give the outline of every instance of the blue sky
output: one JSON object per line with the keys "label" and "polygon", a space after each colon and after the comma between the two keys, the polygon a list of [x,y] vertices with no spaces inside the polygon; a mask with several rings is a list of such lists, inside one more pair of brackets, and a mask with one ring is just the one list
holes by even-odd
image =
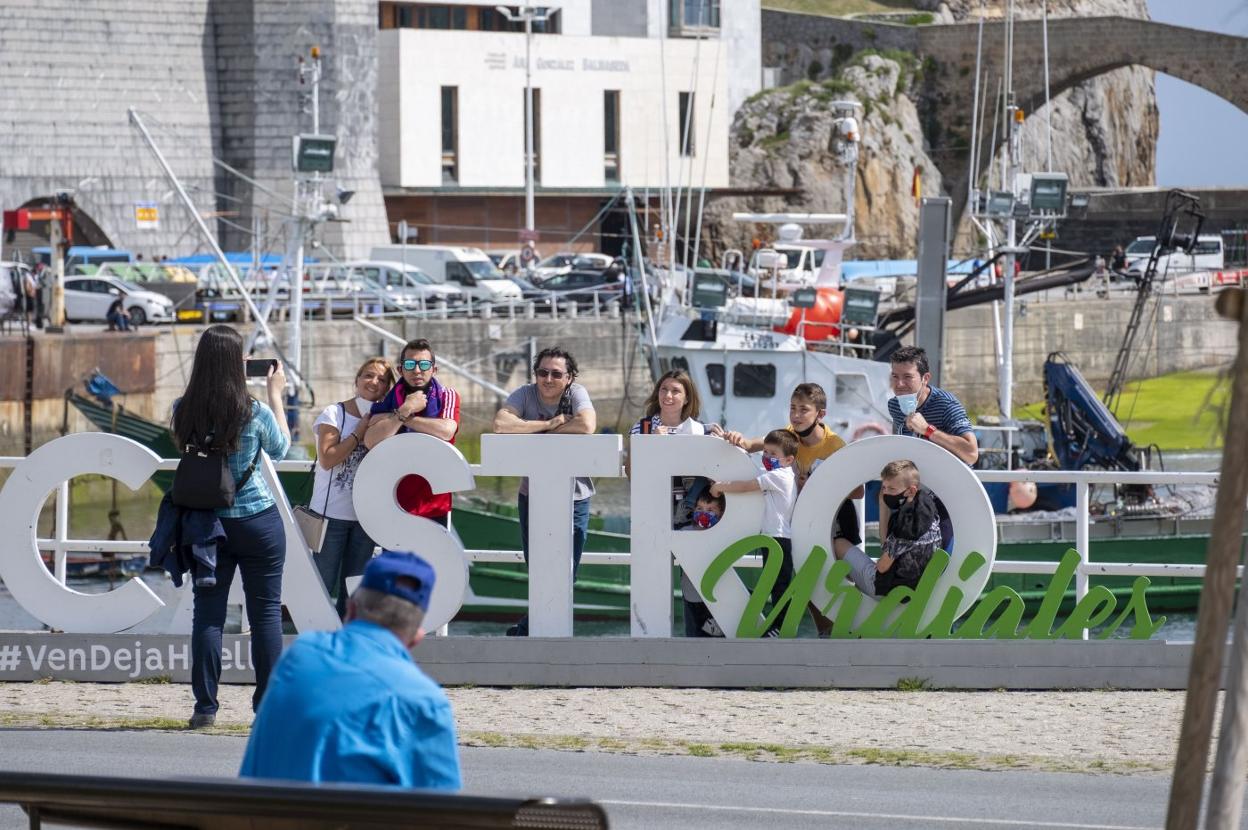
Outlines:
{"label": "blue sky", "polygon": [[[1174,78],[1156,73],[1156,92],[1160,116],[1160,133],[1157,154],[1157,182],[1159,186],[1248,186],[1248,153],[1244,139],[1248,132],[1248,114],[1213,94]],[[1147,0],[1153,20],[1181,26],[1244,36],[1248,36],[1248,4],[1243,0]]]}

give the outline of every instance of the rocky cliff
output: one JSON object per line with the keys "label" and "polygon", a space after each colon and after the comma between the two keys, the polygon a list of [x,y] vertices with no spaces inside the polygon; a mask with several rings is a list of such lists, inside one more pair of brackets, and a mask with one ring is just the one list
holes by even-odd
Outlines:
{"label": "rocky cliff", "polygon": [[[846,97],[864,104],[855,204],[858,246],[851,257],[913,257],[918,213],[912,190],[917,172],[922,195],[940,195],[943,181],[924,134],[924,125],[966,123],[967,113],[941,112],[939,102],[923,96],[924,66],[916,56],[903,50],[881,48],[849,49],[844,42],[825,49],[809,49],[788,44],[769,50],[786,64],[785,77],[805,76],[808,80],[756,95],[736,113],[730,146],[733,187],[791,190],[794,195],[759,198],[728,198],[714,201],[707,213],[704,236],[728,246],[742,246],[764,230],[730,221],[733,210],[837,212],[844,210],[842,190],[846,172],[831,148],[832,102]],[[1022,136],[1026,168],[1043,169],[1048,155],[1048,120],[1052,123],[1053,169],[1069,172],[1073,186],[1133,186],[1153,184],[1158,123],[1151,70],[1126,68],[1087,81],[1056,97],[1049,106],[1027,115]],[[1147,16],[1146,0],[1048,0],[1050,18],[1100,15]],[[918,0],[938,23],[974,21],[979,13],[979,0]],[[1019,17],[1040,17],[1043,0],[1016,0]],[[812,228],[807,236],[834,233],[835,229]]]}

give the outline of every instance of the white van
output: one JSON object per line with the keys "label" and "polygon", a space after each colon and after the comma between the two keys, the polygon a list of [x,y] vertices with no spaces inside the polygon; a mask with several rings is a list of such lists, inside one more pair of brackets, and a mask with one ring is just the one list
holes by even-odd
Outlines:
{"label": "white van", "polygon": [[[1157,277],[1163,279],[1168,275],[1197,271],[1222,270],[1225,266],[1225,256],[1222,236],[1216,235],[1200,235],[1192,252],[1174,251],[1159,258],[1157,268]],[[1142,277],[1150,256],[1156,244],[1156,236],[1145,236],[1136,238],[1125,250],[1127,264],[1126,271],[1129,276],[1138,279]]]}
{"label": "white van", "polygon": [[438,283],[459,285],[472,300],[496,303],[520,302],[523,297],[520,287],[506,278],[483,251],[477,248],[429,245],[391,245],[372,248],[370,259],[374,261],[405,262],[418,268]]}

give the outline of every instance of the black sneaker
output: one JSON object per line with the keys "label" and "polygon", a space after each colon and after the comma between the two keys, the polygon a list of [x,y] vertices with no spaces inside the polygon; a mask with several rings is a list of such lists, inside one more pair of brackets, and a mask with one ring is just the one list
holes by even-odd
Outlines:
{"label": "black sneaker", "polygon": [[214,725],[215,721],[215,714],[209,713],[193,713],[188,722],[188,727],[193,730],[210,727]]}
{"label": "black sneaker", "polygon": [[778,627],[769,628],[763,636],[765,638],[780,638],[781,636],[780,631]]}
{"label": "black sneaker", "polygon": [[510,637],[527,637],[529,633],[528,628],[528,620],[526,616],[515,624],[507,628],[505,634]]}

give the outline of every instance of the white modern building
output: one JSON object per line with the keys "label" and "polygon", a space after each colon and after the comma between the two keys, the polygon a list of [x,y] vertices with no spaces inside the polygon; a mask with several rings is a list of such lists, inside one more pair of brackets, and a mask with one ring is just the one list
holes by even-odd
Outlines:
{"label": "white modern building", "polygon": [[729,187],[728,133],[737,106],[761,87],[760,10],[756,0],[566,0],[530,39],[495,6],[464,2],[379,4],[379,167],[391,225],[405,219],[423,242],[454,242],[492,248],[515,248],[524,225],[526,44],[531,50],[537,227],[541,249],[564,247],[571,236],[588,224],[591,228],[572,248],[616,249],[627,220],[623,211],[598,216],[605,203],[623,187],[654,194],[666,186],[706,186],[711,192]]}

